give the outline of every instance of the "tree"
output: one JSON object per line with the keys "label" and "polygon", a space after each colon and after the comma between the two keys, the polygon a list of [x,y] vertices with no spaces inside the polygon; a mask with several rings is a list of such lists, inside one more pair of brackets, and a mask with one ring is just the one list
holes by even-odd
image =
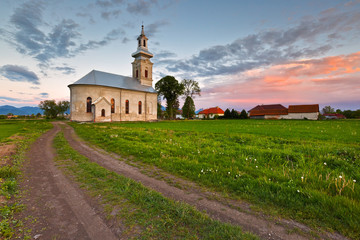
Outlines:
{"label": "tree", "polygon": [[233,109],[231,111],[231,118],[233,119],[237,119],[239,115],[237,111]]}
{"label": "tree", "polygon": [[184,85],[180,83],[172,76],[166,76],[158,81],[155,85],[155,88],[159,95],[163,96],[166,100],[167,104],[167,112],[170,119],[173,119],[175,115],[177,110],[176,105],[180,105],[178,103],[178,97],[183,94],[184,90]]}
{"label": "tree", "polygon": [[248,117],[248,115],[245,109],[243,109],[240,114],[239,118],[242,119],[247,119]]}
{"label": "tree", "polygon": [[59,101],[57,105],[55,101],[56,100],[43,100],[45,101],[41,101],[39,105],[38,105],[40,109],[41,109],[44,111],[44,115],[48,118],[56,118],[59,114],[63,116],[64,112],[68,110],[70,105],[71,104],[67,101]]}
{"label": "tree", "polygon": [[188,98],[187,96],[184,104],[182,108],[182,115],[184,118],[188,118],[188,119],[193,117],[195,114],[195,105],[193,100],[189,95]]}
{"label": "tree", "polygon": [[201,93],[201,90],[197,81],[190,79],[183,79],[181,83],[184,87],[184,91],[183,95],[185,100],[188,96],[189,97],[193,99],[194,99],[196,95],[201,96],[200,91]]}
{"label": "tree", "polygon": [[335,113],[334,107],[333,109],[331,106],[326,106],[322,109],[322,113],[325,114],[331,113]]}
{"label": "tree", "polygon": [[59,115],[61,115],[63,117],[65,112],[69,109],[70,105],[70,102],[68,101],[59,101],[57,105],[58,116]]}
{"label": "tree", "polygon": [[231,117],[231,113],[229,109],[227,108],[224,113],[224,118],[226,119],[230,119]]}

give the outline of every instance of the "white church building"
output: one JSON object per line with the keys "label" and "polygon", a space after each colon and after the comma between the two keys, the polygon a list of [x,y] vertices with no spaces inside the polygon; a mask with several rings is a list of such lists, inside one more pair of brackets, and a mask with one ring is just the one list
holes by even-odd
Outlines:
{"label": "white church building", "polygon": [[138,42],[138,50],[131,55],[135,58],[132,64],[132,77],[125,76],[94,70],[89,73],[77,81],[69,85],[70,91],[70,119],[73,121],[91,121],[95,122],[118,121],[149,121],[157,119],[157,93],[152,86],[152,68],[153,64],[150,60],[154,55],[148,51],[148,39],[145,35],[143,26],[142,25],[141,35],[137,38]]}

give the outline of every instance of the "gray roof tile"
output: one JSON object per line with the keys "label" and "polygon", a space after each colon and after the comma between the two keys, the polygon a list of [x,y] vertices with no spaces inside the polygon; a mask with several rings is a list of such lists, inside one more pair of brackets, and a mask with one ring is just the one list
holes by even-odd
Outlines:
{"label": "gray roof tile", "polygon": [[137,79],[130,77],[98,71],[96,70],[92,70],[92,71],[77,81],[67,86],[69,87],[75,85],[92,85],[112,87],[122,89],[132,90],[145,92],[156,93],[156,92],[153,87],[141,85],[139,81]]}

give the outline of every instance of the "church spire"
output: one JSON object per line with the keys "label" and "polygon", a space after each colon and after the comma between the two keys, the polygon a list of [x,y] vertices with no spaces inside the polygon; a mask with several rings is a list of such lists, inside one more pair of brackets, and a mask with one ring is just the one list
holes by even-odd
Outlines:
{"label": "church spire", "polygon": [[153,63],[149,59],[153,57],[153,54],[148,51],[148,46],[147,41],[148,39],[145,34],[144,30],[144,26],[142,24],[141,34],[138,36],[137,41],[138,39],[138,44],[137,51],[131,55],[135,58],[133,64],[132,62],[133,68],[133,78],[136,78],[142,85],[151,86],[152,86],[152,67]]}
{"label": "church spire", "polygon": [[142,28],[141,35],[145,35],[144,30],[144,25],[142,25]]}

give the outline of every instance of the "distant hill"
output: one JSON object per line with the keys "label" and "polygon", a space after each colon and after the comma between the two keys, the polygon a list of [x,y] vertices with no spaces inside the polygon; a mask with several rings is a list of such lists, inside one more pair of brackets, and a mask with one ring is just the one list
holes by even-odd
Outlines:
{"label": "distant hill", "polygon": [[0,115],[6,115],[9,113],[11,113],[15,115],[29,115],[34,114],[35,116],[38,112],[39,113],[43,114],[43,110],[37,107],[33,107],[27,106],[18,108],[13,106],[7,105],[3,105],[5,106],[0,106]]}

